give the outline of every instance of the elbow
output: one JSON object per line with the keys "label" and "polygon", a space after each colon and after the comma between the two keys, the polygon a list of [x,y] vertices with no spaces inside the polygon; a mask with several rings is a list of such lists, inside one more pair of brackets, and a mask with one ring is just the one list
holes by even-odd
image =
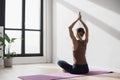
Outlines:
{"label": "elbow", "polygon": [[72,29],[72,26],[69,26],[68,29]]}
{"label": "elbow", "polygon": [[67,27],[70,29],[71,27],[72,26]]}

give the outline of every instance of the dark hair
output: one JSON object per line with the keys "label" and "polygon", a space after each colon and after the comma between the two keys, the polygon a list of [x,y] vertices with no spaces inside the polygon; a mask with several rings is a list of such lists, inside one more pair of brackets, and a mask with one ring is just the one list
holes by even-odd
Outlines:
{"label": "dark hair", "polygon": [[83,33],[79,35],[83,36],[85,32],[83,28],[78,28],[77,31],[77,33],[81,33],[81,32]]}

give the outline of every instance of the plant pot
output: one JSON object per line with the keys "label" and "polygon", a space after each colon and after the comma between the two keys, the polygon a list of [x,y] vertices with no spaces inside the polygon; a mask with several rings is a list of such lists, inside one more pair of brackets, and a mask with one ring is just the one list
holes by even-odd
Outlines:
{"label": "plant pot", "polygon": [[12,67],[12,58],[5,58],[4,61],[4,67]]}

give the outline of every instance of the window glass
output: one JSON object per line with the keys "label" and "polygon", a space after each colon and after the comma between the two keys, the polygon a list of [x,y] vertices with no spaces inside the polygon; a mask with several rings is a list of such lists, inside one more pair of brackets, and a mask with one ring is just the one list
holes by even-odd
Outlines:
{"label": "window glass", "polygon": [[25,39],[26,37],[25,42],[25,53],[29,54],[33,53],[31,54],[36,53],[40,53],[40,32],[34,31],[26,31],[25,34]]}
{"label": "window glass", "polygon": [[5,9],[6,7],[5,11],[6,9],[5,14],[5,19],[6,17],[5,21],[5,24],[6,28],[17,28],[21,29],[21,26],[22,22],[21,24],[22,18],[22,0],[6,0],[6,5]]}
{"label": "window glass", "polygon": [[[22,41],[21,36],[21,31],[7,30],[4,32],[8,34],[7,35],[11,38],[17,38],[14,42],[13,44],[12,42],[11,49],[10,48],[11,52],[16,52],[16,54],[21,54],[21,39]],[[6,47],[8,47],[7,44]],[[6,50],[5,49],[5,51],[6,51]]]}
{"label": "window glass", "polygon": [[40,0],[26,0],[26,7],[25,5],[26,9],[24,10],[26,10],[25,14],[26,12],[25,17],[25,23],[26,21],[25,25],[25,29],[40,29],[40,8],[41,10],[40,5]]}

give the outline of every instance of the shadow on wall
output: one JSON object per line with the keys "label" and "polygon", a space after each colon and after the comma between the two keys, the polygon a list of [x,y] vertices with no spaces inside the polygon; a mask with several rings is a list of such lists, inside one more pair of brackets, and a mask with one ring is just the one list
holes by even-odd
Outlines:
{"label": "shadow on wall", "polygon": [[120,14],[120,8],[119,10],[120,6],[120,0],[88,0],[90,1],[101,6],[105,8],[113,11],[119,14]]}
{"label": "shadow on wall", "polygon": [[[110,26],[103,22],[97,19],[93,16],[89,15],[89,14],[82,10],[81,10],[73,5],[69,4],[70,3],[63,1],[65,0],[57,0],[57,2],[58,2],[62,5],[76,13],[78,13],[78,11],[80,11],[84,14],[82,15],[85,16],[87,20],[88,20],[92,23],[93,23],[98,26],[99,26],[99,28],[103,30],[115,38],[119,40],[120,40],[120,35],[119,37],[120,33],[120,32],[112,27],[113,26]],[[107,0],[107,1],[108,1],[109,0]],[[119,0],[119,2],[120,2],[120,1]],[[119,10],[119,9],[118,8],[118,10]]]}

